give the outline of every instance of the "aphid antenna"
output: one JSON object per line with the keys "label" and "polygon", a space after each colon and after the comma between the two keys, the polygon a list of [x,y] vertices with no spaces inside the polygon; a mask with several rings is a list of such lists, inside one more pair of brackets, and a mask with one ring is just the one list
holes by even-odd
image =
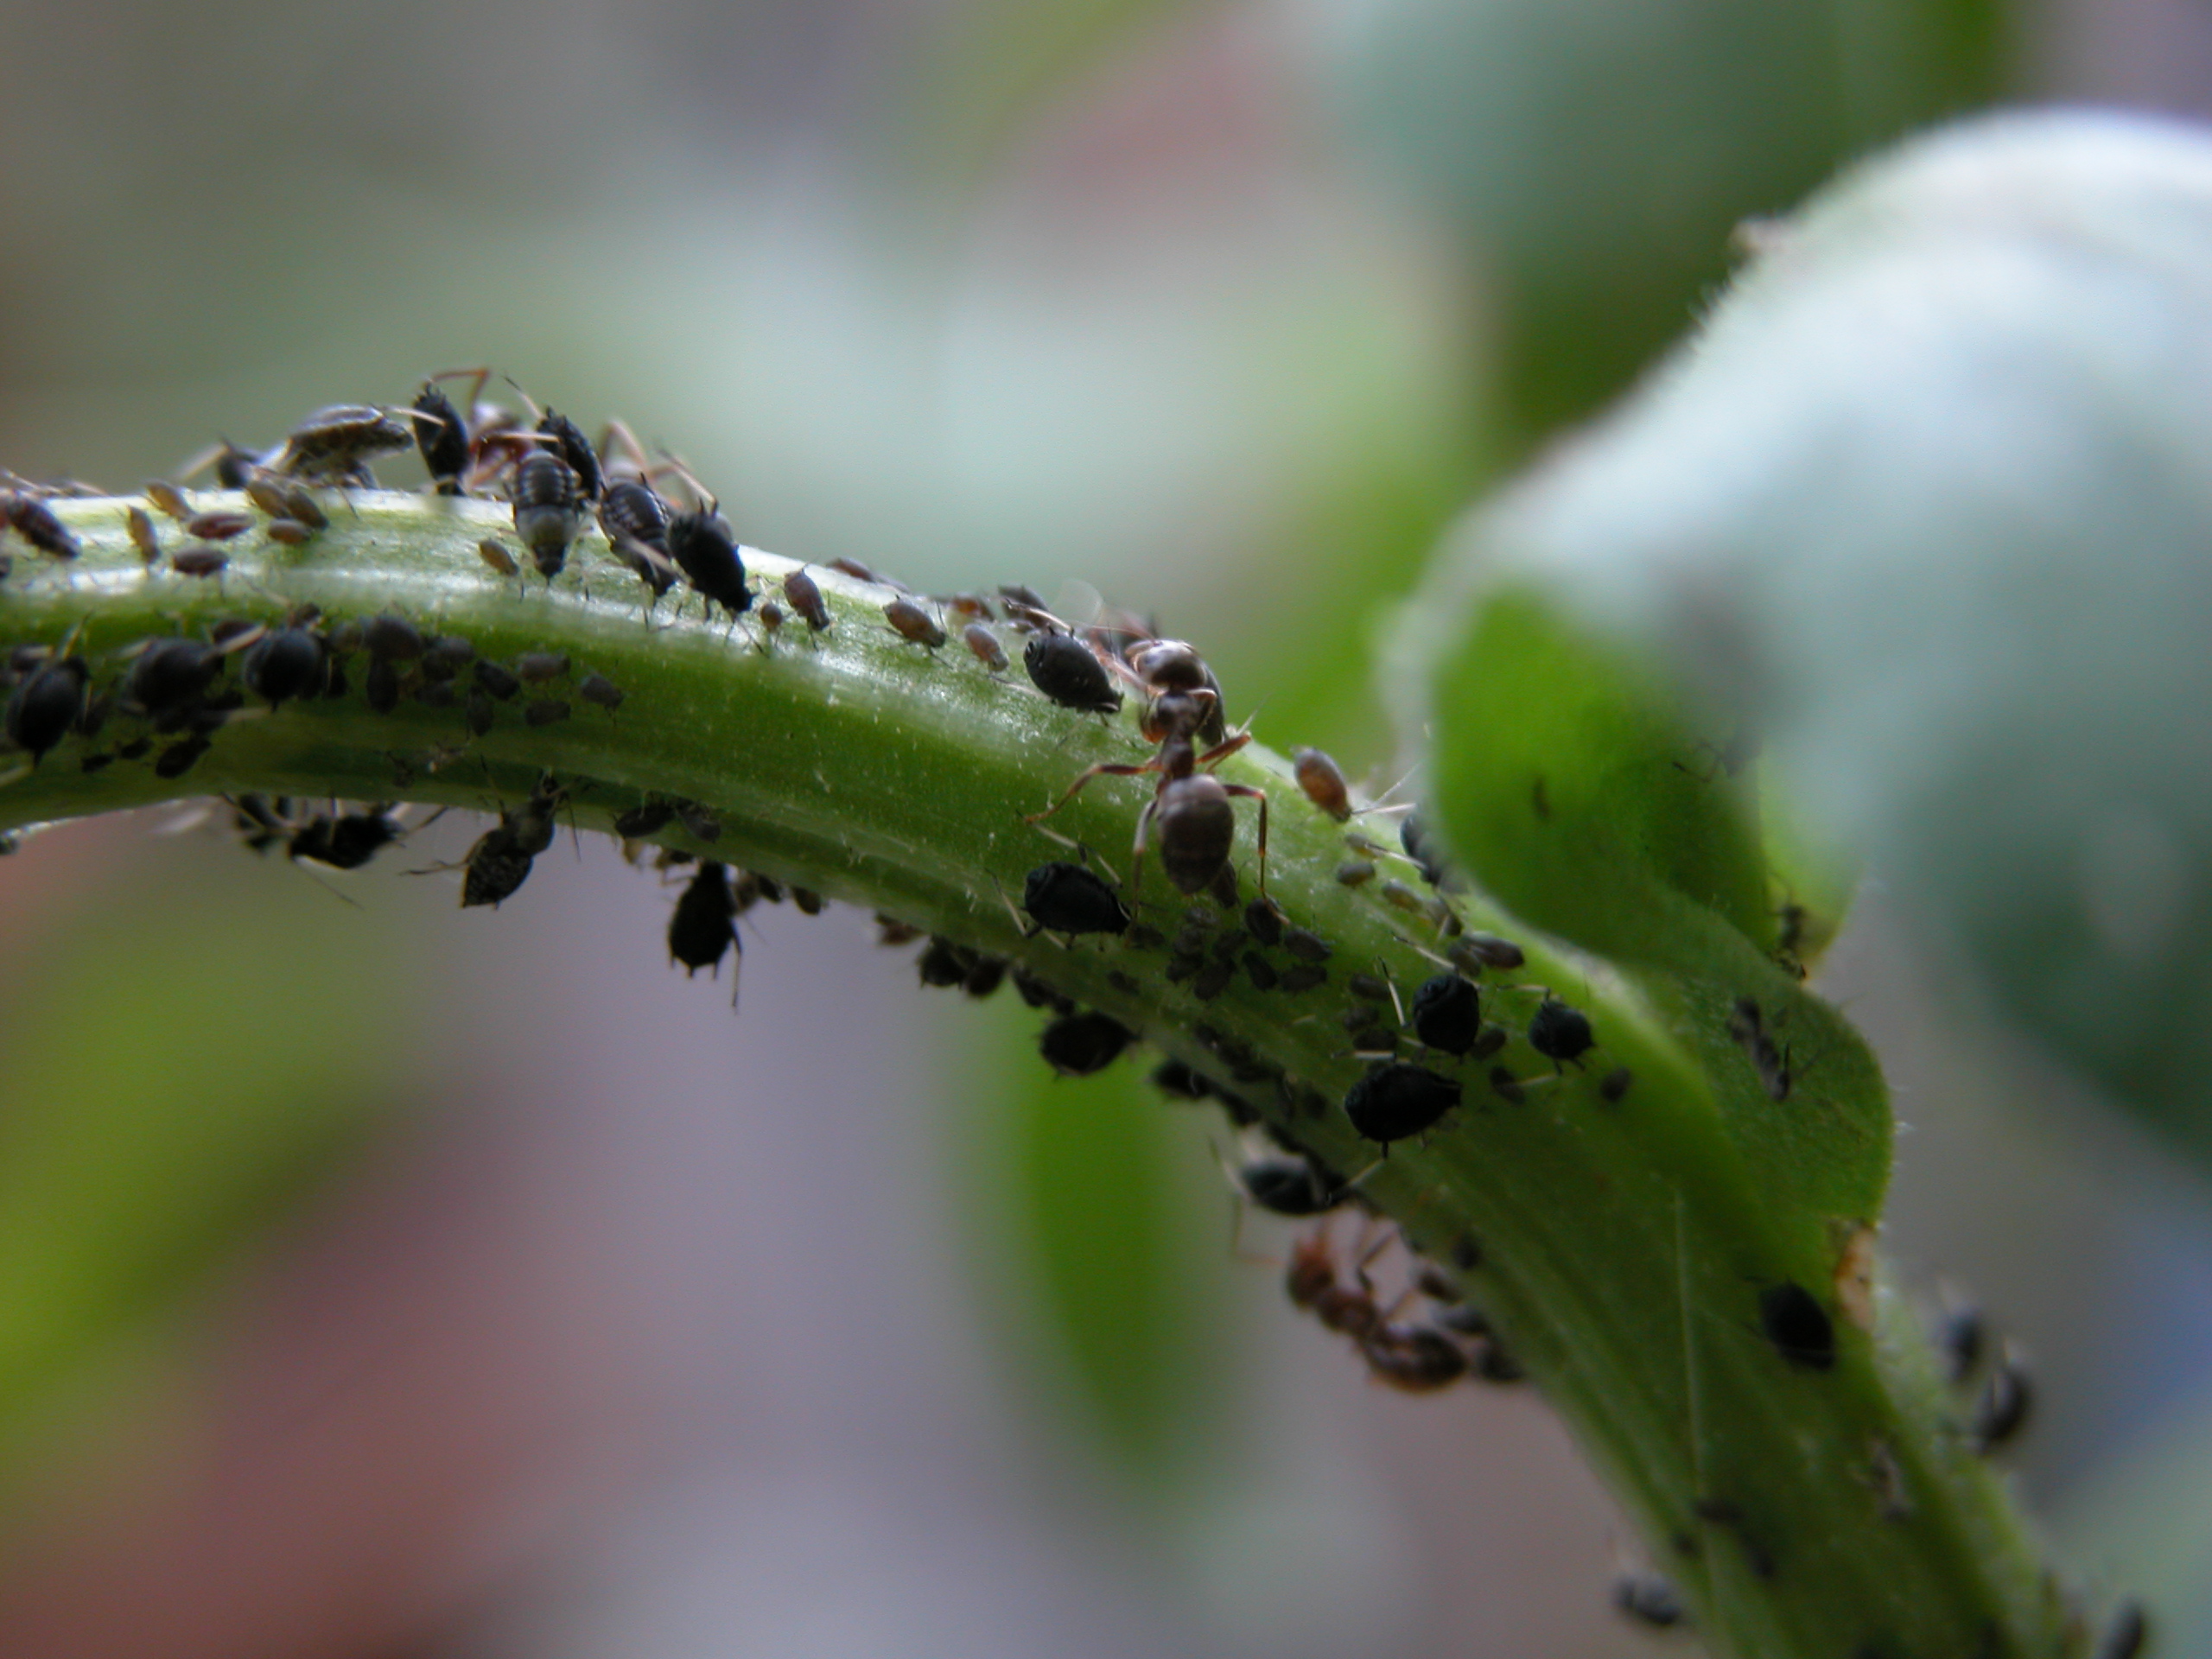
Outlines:
{"label": "aphid antenna", "polygon": [[[1422,943],[1401,933],[1393,931],[1392,937],[1395,941],[1417,955],[1439,967],[1456,969],[1457,966],[1446,957],[1431,950]],[[1501,985],[1498,988],[1516,988],[1511,986]]]}

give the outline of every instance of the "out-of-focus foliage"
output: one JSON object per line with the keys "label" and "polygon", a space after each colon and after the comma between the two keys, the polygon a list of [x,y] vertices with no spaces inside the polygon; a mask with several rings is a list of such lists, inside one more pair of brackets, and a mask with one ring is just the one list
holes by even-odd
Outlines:
{"label": "out-of-focus foliage", "polygon": [[[149,874],[121,877],[121,908],[87,907],[51,933],[26,974],[9,988],[9,1040],[0,1058],[0,1479],[37,1472],[48,1459],[54,1426],[73,1417],[73,1399],[124,1350],[246,1237],[286,1211],[390,1102],[410,1056],[392,1051],[380,1034],[414,1002],[407,978],[385,971],[375,951],[391,931],[363,918],[346,931],[354,949],[333,949],[334,903],[300,874],[236,863],[184,889]],[[175,925],[148,931],[134,918],[159,906]],[[295,885],[270,895],[264,883],[289,879]]]}
{"label": "out-of-focus foliage", "polygon": [[1788,208],[1848,158],[1933,118],[1983,102],[1998,92],[2005,56],[2008,8],[1992,0],[1630,0],[1564,4],[1547,0],[1387,0],[1376,10],[1350,82],[1357,123],[1458,226],[1490,289],[1502,404],[1524,440],[1596,410],[1681,332],[1694,304],[1725,273],[1732,227],[1745,217]]}
{"label": "out-of-focus foliage", "polygon": [[[2212,431],[2203,393],[2212,371],[2212,144],[2196,130],[2133,118],[2046,115],[1961,127],[1900,151],[1842,183],[1783,227],[1671,373],[1474,522],[1439,590],[1502,580],[1538,588],[1586,633],[1671,661],[1717,732],[1758,733],[1781,781],[1834,845],[1874,860],[1921,925],[1959,948],[2024,1032],[2202,1152],[2212,1150],[2212,747],[2198,712],[2212,696],[2202,627],[2212,604]],[[1445,709],[1438,741],[1447,754],[1498,740]],[[1467,625],[1479,635],[1496,601],[1479,601]]]}

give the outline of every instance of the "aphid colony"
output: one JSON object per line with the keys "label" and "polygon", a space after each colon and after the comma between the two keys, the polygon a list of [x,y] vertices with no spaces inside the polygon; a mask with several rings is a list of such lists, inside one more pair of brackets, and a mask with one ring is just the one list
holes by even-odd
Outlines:
{"label": "aphid colony", "polygon": [[[1315,1227],[1293,1243],[1284,1283],[1290,1303],[1351,1343],[1374,1378],[1408,1393],[1522,1377],[1520,1366],[1460,1286],[1484,1262],[1471,1236],[1450,1243],[1448,1273],[1381,1224],[1359,1185],[1300,1141],[1294,1127],[1333,1115],[1385,1160],[1395,1143],[1438,1132],[1456,1112],[1522,1107],[1547,1088],[1602,1110],[1624,1109],[1635,1086],[1630,1068],[1586,1069],[1603,1045],[1587,1014],[1547,986],[1501,980],[1528,965],[1513,941],[1467,929],[1446,894],[1460,885],[1428,827],[1408,813],[1393,849],[1347,830],[1334,879],[1404,915],[1398,940],[1427,968],[1336,962],[1336,946],[1268,893],[1269,793],[1217,774],[1251,739],[1229,726],[1222,684],[1197,649],[1124,613],[1075,625],[1025,586],[930,598],[848,558],[826,568],[890,594],[877,603],[886,632],[934,658],[957,635],[965,673],[1011,679],[1010,629],[1030,685],[1052,705],[1112,727],[1128,702],[1147,759],[1090,763],[1026,823],[1041,828],[1100,778],[1148,779],[1125,884],[1081,861],[1044,856],[1024,872],[1016,918],[1024,938],[1112,960],[1105,979],[1134,993],[1133,974],[1154,972],[1205,1005],[1243,979],[1262,997],[1308,1000],[1307,1020],[1335,984],[1344,1058],[1360,1067],[1337,1098],[1284,1071],[1232,1033],[1198,1020],[1184,1034],[1202,1059],[1166,1058],[1152,1079],[1173,1098],[1218,1100],[1247,1141],[1228,1173],[1240,1203]],[[515,541],[482,537],[476,556],[494,579],[555,583],[590,521],[654,607],[680,584],[708,618],[756,616],[764,652],[790,620],[812,639],[837,624],[821,584],[802,567],[757,593],[719,504],[671,457],[654,461],[617,422],[594,444],[569,417],[522,399],[524,413],[480,401],[487,371],[433,375],[406,410],[345,404],[318,411],[259,454],[224,443],[207,464],[253,509],[199,507],[175,483],[149,481],[125,529],[149,577],[220,580],[256,528],[277,549],[303,548],[331,524],[318,492],[374,488],[371,461],[412,448],[437,494],[505,503]],[[467,638],[389,611],[334,620],[303,604],[273,623],[230,620],[105,652],[27,644],[0,658],[5,741],[35,768],[72,738],[84,772],[141,760],[164,779],[188,773],[234,717],[359,695],[372,713],[452,709],[467,739],[485,738],[512,704],[530,729],[573,718],[573,698],[614,716],[626,694],[604,674],[550,651],[487,657]],[[675,826],[701,844],[721,837],[715,812],[698,802],[652,795],[612,808],[603,787],[542,772],[460,861],[461,905],[495,907],[515,895],[585,791],[638,861],[645,843]],[[920,982],[984,998],[1007,982],[1045,1017],[1039,1055],[1062,1077],[1101,1072],[1142,1039],[1112,1014],[1080,1006],[1027,964],[880,916],[884,944],[918,944]],[[652,861],[683,881],[666,922],[666,950],[690,976],[742,953],[740,920],[763,901],[819,912],[820,896],[720,859],[663,846]],[[243,843],[340,870],[358,869],[410,833],[403,808],[240,794],[228,799]],[[2029,1416],[2029,1380],[2009,1348],[1985,1372],[1979,1319],[1955,1314],[1942,1332],[1955,1383],[1972,1393],[1957,1433],[1978,1453],[2008,1445]],[[1823,1295],[1783,1278],[1746,1287],[1741,1328],[1788,1371],[1818,1376],[1838,1364],[1837,1328]],[[84,550],[52,501],[91,491],[0,478],[0,582],[16,570],[10,535],[52,569],[67,570]],[[1785,1020],[1748,995],[1735,998],[1725,1029],[1769,1100],[1785,1104],[1807,1067],[1781,1035]],[[1364,810],[1328,754],[1300,748],[1291,774],[1311,811],[1341,827]],[[1758,1577],[1775,1571],[1769,1544],[1732,1500],[1709,1494],[1688,1520],[1728,1532]],[[1664,1578],[1637,1574],[1615,1588],[1624,1614],[1654,1629],[1684,1622],[1682,1602]],[[1885,1518],[1910,1516],[1912,1500],[1895,1458],[1874,1447],[1866,1479]],[[1245,898],[1236,863],[1239,803],[1251,804],[1254,896]],[[2131,1655],[2142,1640],[2140,1613],[2122,1612],[2105,1650]],[[1386,1295],[1376,1269],[1396,1244],[1402,1286]],[[1173,897],[1145,893],[1147,860],[1156,861]],[[1349,1243],[1333,1221],[1346,1206],[1363,1211]],[[442,387],[469,381],[465,415]]]}

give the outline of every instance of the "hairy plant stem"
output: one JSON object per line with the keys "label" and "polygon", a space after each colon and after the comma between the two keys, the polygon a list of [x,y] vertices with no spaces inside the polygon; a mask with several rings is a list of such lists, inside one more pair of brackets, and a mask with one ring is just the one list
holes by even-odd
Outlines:
{"label": "hairy plant stem", "polygon": [[[0,783],[0,829],[106,812],[183,796],[251,791],[487,808],[514,804],[550,770],[587,828],[657,797],[702,803],[721,825],[711,845],[672,823],[660,838],[1014,958],[1071,998],[1108,1013],[1252,1105],[1282,1137],[1344,1173],[1482,1308],[1612,1483],[1716,1652],[1789,1656],[2062,1655],[2081,1641],[1996,1479],[1965,1443],[1962,1401],[1942,1387],[1911,1319],[1885,1290],[1871,1319],[1836,1282],[1867,1217],[1814,1226],[1773,1195],[1717,1122],[1677,991],[1550,947],[1472,892],[1452,899],[1465,925],[1514,935],[1529,951],[1525,970],[1484,982],[1485,1003],[1514,1040],[1487,1062],[1421,1058],[1464,1084],[1465,1101],[1425,1139],[1378,1150],[1353,1135],[1339,1104],[1364,1067],[1344,1035],[1345,976],[1382,967],[1402,987],[1436,972],[1437,924],[1392,901],[1431,893],[1394,852],[1365,887],[1339,882],[1347,830],[1307,804],[1281,759],[1255,745],[1223,764],[1222,776],[1270,792],[1268,889],[1291,920],[1328,943],[1327,982],[1299,993],[1259,989],[1247,970],[1210,1001],[1166,976],[1166,944],[1028,938],[1008,902],[1033,866],[1071,855],[1023,818],[1053,803],[1087,765],[1148,758],[1131,721],[1073,715],[951,646],[933,655],[898,638],[882,620],[889,591],[818,571],[836,624],[818,637],[793,618],[779,632],[647,608],[639,583],[587,534],[557,582],[502,580],[478,559],[478,539],[511,528],[494,505],[369,492],[329,500],[332,527],[297,550],[243,537],[217,581],[146,569],[125,537],[124,500],[56,503],[86,549],[67,568],[19,550],[0,594],[0,645],[70,641],[103,690],[118,682],[136,643],[237,618],[270,624],[308,601],[331,623],[390,610],[497,659],[558,652],[626,694],[613,715],[553,683],[572,717],[535,728],[504,703],[489,734],[472,739],[454,708],[367,709],[356,658],[350,696],[238,714],[181,778],[159,778],[149,756],[82,768],[146,729],[124,715]],[[1046,826],[1087,846],[1126,881],[1135,823],[1154,780],[1100,778]],[[1762,1332],[1760,1293],[1789,1281],[1835,1310],[1834,1364],[1818,1368],[1786,1355]],[[1538,1058],[1522,1033],[1545,985],[1589,1012],[1601,1045],[1586,1071]],[[1140,921],[1173,936],[1192,912],[1151,861],[1143,875]],[[1247,899],[1258,883],[1249,804],[1240,804],[1238,866]],[[1598,1079],[1619,1066],[1633,1076],[1624,1098],[1605,1099]],[[755,578],[779,579],[791,565],[748,550]],[[1286,970],[1294,959],[1247,938],[1236,947]],[[1493,1065],[1522,1084],[1517,1103],[1488,1081]],[[1746,943],[1746,975],[1773,971]]]}

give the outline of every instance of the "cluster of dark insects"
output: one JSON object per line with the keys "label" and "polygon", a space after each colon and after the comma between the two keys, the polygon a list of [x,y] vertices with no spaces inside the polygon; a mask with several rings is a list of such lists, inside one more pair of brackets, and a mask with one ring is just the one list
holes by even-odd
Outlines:
{"label": "cluster of dark insects", "polygon": [[[957,639],[956,671],[1014,684],[1014,662],[1046,703],[1139,740],[1130,758],[1088,763],[1024,818],[1039,843],[1007,905],[1027,950],[1096,957],[1090,977],[1132,996],[1152,975],[1205,1006],[1241,981],[1260,997],[1299,1000],[1282,1018],[1339,1032],[1347,1083],[1331,1091],[1286,1071],[1222,1022],[1150,1034],[1071,997],[1031,962],[879,916],[883,944],[914,947],[920,982],[982,999],[1007,983],[1040,1015],[1039,1056],[1061,1077],[1099,1073],[1157,1034],[1174,1051],[1152,1077],[1172,1097],[1218,1102],[1243,1139],[1228,1173],[1239,1205],[1315,1227],[1293,1243],[1284,1282],[1291,1303],[1351,1343],[1374,1379],[1408,1393],[1521,1379],[1521,1365],[1459,1287],[1482,1260],[1471,1237],[1448,1245],[1449,1273],[1381,1225],[1360,1185],[1396,1143],[1447,1129],[1447,1119],[1554,1098],[1632,1112],[1633,1071],[1609,1057],[1588,1015],[1555,987],[1529,982],[1518,944],[1467,927],[1452,895],[1463,886],[1433,830],[1414,812],[1401,817],[1394,845],[1356,827],[1369,814],[1330,755],[1297,749],[1290,779],[1343,847],[1334,880],[1397,913],[1394,958],[1347,962],[1315,918],[1294,917],[1268,891],[1269,791],[1220,772],[1252,740],[1230,722],[1223,683],[1197,647],[1123,612],[1065,619],[1029,587],[929,596],[849,558],[830,561],[849,628],[858,583],[893,640],[936,657]],[[258,452],[225,442],[203,462],[245,505],[205,505],[172,481],[149,481],[124,526],[150,580],[220,583],[245,537],[293,550],[324,533],[384,458],[411,450],[436,495],[499,503],[512,531],[478,542],[483,569],[526,597],[534,579],[552,588],[594,526],[611,561],[641,586],[647,623],[672,593],[770,650],[779,640],[814,640],[840,624],[820,582],[803,566],[757,589],[720,504],[674,456],[653,456],[617,421],[593,438],[559,410],[485,400],[487,370],[434,374],[405,407],[333,406]],[[84,772],[141,761],[165,779],[188,773],[232,721],[357,696],[373,714],[451,710],[459,741],[422,760],[431,770],[454,764],[505,719],[535,729],[574,718],[580,702],[613,718],[626,694],[604,674],[556,652],[482,652],[470,637],[389,609],[338,617],[301,605],[274,621],[225,620],[96,652],[64,641],[16,647],[0,660],[5,741],[34,769],[69,741]],[[653,844],[671,830],[711,848],[722,827],[707,804],[544,773],[512,791],[458,863],[463,906],[495,906],[514,896],[578,804],[587,804],[680,891],[666,918],[667,954],[690,976],[742,957],[741,921],[762,902],[820,912],[821,896],[713,855]],[[234,831],[249,849],[340,870],[358,869],[419,828],[392,801],[318,802],[245,793],[227,798]],[[1978,1452],[1997,1451],[2020,1432],[2032,1396],[2011,1350],[1987,1362],[1978,1320],[1959,1319],[1944,1332],[1956,1384],[1972,1394],[1959,1433]],[[1790,1371],[1821,1374],[1837,1365],[1837,1327],[1821,1296],[1786,1280],[1749,1288],[1743,1322]],[[66,571],[83,551],[55,503],[92,490],[0,479],[0,582],[27,556]],[[1046,827],[1102,779],[1146,780],[1123,880],[1103,859]],[[1749,995],[1735,999],[1725,1030],[1770,1101],[1786,1103],[1803,1074],[1779,1016]],[[1687,1525],[1726,1534],[1760,1577],[1775,1570],[1763,1529],[1726,1497],[1703,1497]],[[1623,1613],[1653,1628],[1682,1623],[1682,1602],[1665,1579],[1637,1574],[1615,1589]],[[1301,1129],[1340,1124],[1374,1150],[1367,1170],[1338,1170],[1301,1139]],[[1910,1511],[1893,1460],[1869,1472],[1888,1513]],[[1784,909],[1779,960],[1796,972],[1803,912]],[[2141,1643],[2139,1614],[2106,1643],[2115,1659]],[[1395,1292],[1378,1289],[1377,1263],[1398,1250]],[[404,793],[414,763],[395,756],[394,792]],[[1742,761],[1731,747],[1711,757],[1730,776]],[[1361,1216],[1348,1242],[1336,1222],[1347,1207]]]}

